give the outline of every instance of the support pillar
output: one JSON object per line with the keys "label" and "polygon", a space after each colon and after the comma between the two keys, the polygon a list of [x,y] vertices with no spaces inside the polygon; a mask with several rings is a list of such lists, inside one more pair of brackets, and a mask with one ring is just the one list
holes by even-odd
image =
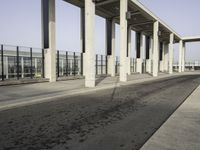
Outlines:
{"label": "support pillar", "polygon": [[185,42],[183,42],[182,55],[182,72],[185,72],[185,55],[186,51]]}
{"label": "support pillar", "polygon": [[85,8],[80,8],[80,50],[82,53],[82,59],[84,59],[80,62],[84,64],[81,64],[81,66],[83,70],[82,71],[84,77],[85,75],[85,60],[86,62],[85,57]]}
{"label": "support pillar", "polygon": [[115,75],[115,58],[116,60],[115,53],[115,22],[114,18],[113,20],[108,19],[106,22],[106,46],[108,61],[108,74],[110,74],[113,78]]}
{"label": "support pillar", "polygon": [[183,52],[183,42],[181,39],[179,42],[179,66],[178,71],[179,73],[182,72],[182,62],[183,58],[182,60]]}
{"label": "support pillar", "polygon": [[94,36],[95,18],[95,2],[94,4],[93,0],[85,0],[85,65],[85,86],[88,87],[95,87],[95,57],[94,40]]}
{"label": "support pillar", "polygon": [[127,72],[129,76],[131,73],[131,59],[130,61],[131,57],[130,58],[131,54],[131,26],[129,26],[128,29],[128,43],[127,47],[128,45],[127,58]]}
{"label": "support pillar", "polygon": [[153,28],[153,76],[156,77],[158,76],[158,60],[159,62],[158,55],[159,57],[158,52],[158,48],[159,42],[158,37],[159,23],[157,20],[155,23],[154,21]]}
{"label": "support pillar", "polygon": [[127,22],[126,15],[128,8],[128,0],[121,0],[120,3],[120,81],[125,82],[127,81],[127,56],[126,58],[127,54]]}
{"label": "support pillar", "polygon": [[148,36],[146,36],[146,71],[149,73],[151,73],[151,60],[150,56],[151,58],[150,54],[151,56],[151,50],[152,52],[151,48],[151,44],[150,41],[151,43],[151,38]]}
{"label": "support pillar", "polygon": [[142,72],[142,57],[143,43],[143,38],[142,34],[138,32],[137,34],[136,32],[136,72],[141,74]]}
{"label": "support pillar", "polygon": [[170,35],[169,51],[169,74],[172,74],[173,72],[173,55],[174,51],[173,53],[174,49],[173,45],[174,43],[174,35],[172,32]]}
{"label": "support pillar", "polygon": [[55,27],[55,0],[44,0],[40,1],[42,2],[42,44],[43,48],[45,51],[45,78],[49,78],[50,83],[51,82],[55,82],[56,80],[56,46]]}
{"label": "support pillar", "polygon": [[164,70],[164,44],[162,41],[160,44],[160,65],[159,63],[160,71],[163,72]]}
{"label": "support pillar", "polygon": [[149,62],[150,60],[149,65],[149,73],[152,73],[153,71],[152,72],[153,68],[152,70],[153,64],[153,40],[151,36],[150,39],[150,44],[149,57]]}
{"label": "support pillar", "polygon": [[168,72],[168,68],[169,58],[168,51],[169,53],[168,47],[169,49],[168,44],[165,43],[164,46],[164,71],[167,72]]}

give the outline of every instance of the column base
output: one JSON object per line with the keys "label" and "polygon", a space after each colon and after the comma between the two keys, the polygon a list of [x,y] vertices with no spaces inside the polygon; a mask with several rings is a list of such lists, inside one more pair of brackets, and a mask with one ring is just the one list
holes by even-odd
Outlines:
{"label": "column base", "polygon": [[49,49],[45,49],[45,78],[49,78],[49,82],[56,82],[56,57],[55,50]]}
{"label": "column base", "polygon": [[160,61],[160,67],[159,67],[161,72],[164,72],[164,62],[162,61]]}
{"label": "column base", "polygon": [[146,61],[146,69],[147,73],[152,73],[151,68],[151,61],[152,60],[148,59]]}
{"label": "column base", "polygon": [[108,66],[107,65],[108,69],[108,74],[109,74],[113,77],[115,77],[115,57],[111,56],[107,56]]}
{"label": "column base", "polygon": [[127,74],[130,75],[131,75],[131,71],[130,58],[128,56],[127,61]]}
{"label": "column base", "polygon": [[89,80],[85,79],[85,87],[86,87],[90,88],[95,87],[95,80]]}
{"label": "column base", "polygon": [[136,59],[136,72],[141,74],[142,72],[142,59]]}

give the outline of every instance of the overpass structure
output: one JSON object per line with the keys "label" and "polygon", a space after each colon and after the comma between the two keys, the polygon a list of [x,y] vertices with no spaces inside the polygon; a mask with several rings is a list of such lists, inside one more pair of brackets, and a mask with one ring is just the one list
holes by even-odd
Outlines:
{"label": "overpass structure", "polygon": [[[81,48],[83,55],[83,74],[85,77],[85,87],[95,87],[95,56],[94,39],[95,15],[98,15],[106,19],[106,54],[108,57],[108,74],[115,76],[115,25],[116,24],[120,24],[120,67],[119,76],[121,82],[127,82],[127,75],[131,73],[130,59],[131,49],[131,32],[132,30],[136,31],[136,72],[141,73],[142,71],[142,55],[145,50],[146,52],[145,60],[146,59],[147,72],[151,73],[154,77],[158,76],[158,71],[165,71],[172,75],[173,71],[173,50],[174,52],[173,44],[179,42],[180,46],[179,51],[179,72],[184,72],[185,56],[185,42],[199,41],[200,37],[182,37],[171,28],[168,25],[155,15],[137,0],[64,0],[64,1],[80,7],[81,11],[81,34]],[[45,78],[49,78],[50,82],[56,81],[56,42],[55,37],[56,33],[55,28],[56,24],[55,7],[55,0],[42,0],[42,45],[44,50]],[[145,42],[143,39],[145,35]]]}

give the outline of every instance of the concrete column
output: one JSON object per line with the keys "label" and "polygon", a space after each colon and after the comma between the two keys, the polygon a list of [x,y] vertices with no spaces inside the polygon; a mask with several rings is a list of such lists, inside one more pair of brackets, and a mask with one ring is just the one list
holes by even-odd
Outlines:
{"label": "concrete column", "polygon": [[130,58],[131,54],[131,26],[129,26],[128,29],[128,48],[127,61],[127,72],[129,76],[131,73],[131,59],[130,61],[131,57]]}
{"label": "concrete column", "polygon": [[168,70],[168,44],[164,43],[164,71],[167,72]]}
{"label": "concrete column", "polygon": [[153,72],[152,71],[151,67],[152,67],[151,63],[152,59],[152,52],[153,46],[152,41],[153,43],[152,37],[146,37],[146,71],[149,73]]}
{"label": "concrete column", "polygon": [[160,49],[160,58],[161,56],[160,61],[160,71],[163,72],[164,70],[164,44],[162,41],[160,45],[161,46]]}
{"label": "concrete column", "polygon": [[182,54],[182,72],[185,72],[185,55],[186,51],[185,42],[183,43]]}
{"label": "concrete column", "polygon": [[127,54],[127,22],[126,15],[128,7],[128,0],[121,0],[120,3],[120,81],[125,82],[127,81],[127,56],[126,58]]}
{"label": "concrete column", "polygon": [[94,36],[95,18],[95,2],[94,4],[93,0],[85,0],[85,65],[85,86],[88,87],[95,87],[95,57],[94,40]]}
{"label": "concrete column", "polygon": [[143,34],[139,33],[136,33],[136,72],[138,73],[142,73],[142,54],[144,53],[142,53],[144,49]]}
{"label": "concrete column", "polygon": [[151,38],[148,36],[146,36],[146,71],[149,73],[151,73],[150,69],[151,71],[151,65],[150,52],[150,44]]}
{"label": "concrete column", "polygon": [[156,77],[158,76],[158,64],[159,58],[158,60],[159,55],[158,54],[158,48],[159,42],[158,37],[159,23],[157,20],[155,23],[154,21],[153,30],[153,76]]}
{"label": "concrete column", "polygon": [[149,73],[152,73],[152,69],[153,71],[152,67],[153,55],[153,40],[151,36],[150,39],[150,43],[149,56]]}
{"label": "concrete column", "polygon": [[56,80],[56,46],[55,27],[55,0],[44,0],[40,1],[42,2],[42,43],[43,47],[45,50],[45,78],[49,78],[50,83],[51,82],[55,82]]}
{"label": "concrete column", "polygon": [[85,8],[80,8],[80,49],[83,54],[83,62],[82,60],[83,64],[83,74],[85,77],[85,61],[86,63],[85,56]]}
{"label": "concrete column", "polygon": [[174,41],[174,35],[172,32],[170,35],[169,51],[169,74],[172,74],[173,72],[173,57],[174,45],[173,47]]}
{"label": "concrete column", "polygon": [[183,41],[181,39],[179,42],[179,70],[178,68],[179,73],[182,72],[182,59],[183,53],[182,55],[183,51]]}
{"label": "concrete column", "polygon": [[[115,75],[115,58],[116,60],[115,53],[115,20],[113,19],[111,23],[111,29],[110,27],[111,33],[111,38],[110,36],[111,40],[111,51],[109,55],[108,56],[108,74],[110,74],[113,78]],[[108,49],[108,45],[106,44],[107,45],[106,49]],[[108,23],[107,25],[107,31],[108,29]],[[109,36],[106,36],[106,38],[109,38]],[[106,42],[109,42],[107,39]],[[108,32],[107,33],[108,35]]]}

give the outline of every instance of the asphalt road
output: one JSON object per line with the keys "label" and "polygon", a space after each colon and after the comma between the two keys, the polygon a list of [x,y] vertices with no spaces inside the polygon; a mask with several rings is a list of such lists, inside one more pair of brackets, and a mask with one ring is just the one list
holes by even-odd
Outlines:
{"label": "asphalt road", "polygon": [[58,150],[138,150],[152,135],[182,103],[200,83],[200,75],[187,75],[147,82],[141,84],[124,86],[108,90],[97,91],[93,93],[82,95],[46,103],[39,104],[3,111],[0,112],[0,150],[48,150],[46,149]]}

